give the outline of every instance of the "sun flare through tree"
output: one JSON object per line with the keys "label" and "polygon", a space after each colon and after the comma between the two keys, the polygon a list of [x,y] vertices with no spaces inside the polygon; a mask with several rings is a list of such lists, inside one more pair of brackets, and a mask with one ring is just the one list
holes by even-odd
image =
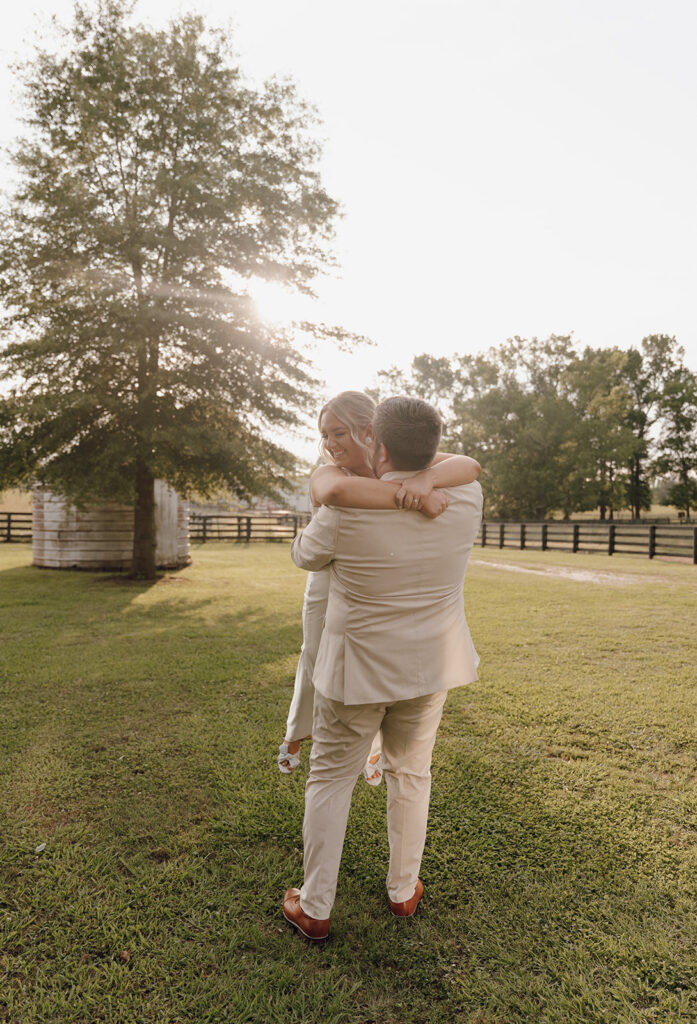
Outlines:
{"label": "sun flare through tree", "polygon": [[[289,289],[312,295],[313,278],[333,263],[329,249],[338,205],[321,186],[315,111],[299,98],[291,82],[273,80],[256,89],[244,83],[225,32],[207,29],[200,17],[182,15],[160,30],[133,23],[130,7],[117,0],[103,0],[94,8],[76,5],[74,20],[54,50],[39,49],[23,68],[28,130],[13,152],[19,185],[4,207],[0,248],[0,299],[5,311],[0,371],[7,387],[0,403],[0,488],[37,479],[74,500],[109,498],[135,502],[134,575],[154,577],[153,483],[160,477],[184,493],[225,487],[240,495],[269,492],[293,466],[293,456],[267,433],[298,424],[314,384],[292,328],[261,318],[245,284],[252,278],[280,282]],[[300,329],[345,342],[353,337],[341,328],[303,323]]]}

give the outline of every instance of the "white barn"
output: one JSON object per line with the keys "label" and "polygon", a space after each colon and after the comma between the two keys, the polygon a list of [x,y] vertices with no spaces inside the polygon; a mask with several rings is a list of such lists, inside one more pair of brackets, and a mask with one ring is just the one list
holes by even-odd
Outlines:
{"label": "white barn", "polygon": [[[134,518],[134,507],[115,503],[95,504],[79,509],[69,504],[66,499],[37,486],[33,492],[33,564],[40,567],[69,569],[126,570],[132,565]],[[189,505],[171,488],[162,481],[155,482],[156,564],[158,568],[179,568],[189,563]]]}

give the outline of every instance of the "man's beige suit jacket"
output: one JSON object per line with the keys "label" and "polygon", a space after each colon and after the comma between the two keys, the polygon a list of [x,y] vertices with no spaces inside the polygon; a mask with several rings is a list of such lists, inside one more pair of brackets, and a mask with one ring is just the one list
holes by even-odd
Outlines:
{"label": "man's beige suit jacket", "polygon": [[[433,521],[414,511],[382,511],[321,507],[309,525],[294,540],[291,551],[294,563],[301,568],[315,571],[331,563],[331,580],[326,618],[313,679],[315,687],[327,697],[349,705],[408,699],[467,684],[477,679],[477,658],[465,618],[463,586],[467,562],[481,522],[482,490],[477,482],[443,491],[451,501],[446,511]],[[410,473],[387,473],[382,479],[404,478]]]}

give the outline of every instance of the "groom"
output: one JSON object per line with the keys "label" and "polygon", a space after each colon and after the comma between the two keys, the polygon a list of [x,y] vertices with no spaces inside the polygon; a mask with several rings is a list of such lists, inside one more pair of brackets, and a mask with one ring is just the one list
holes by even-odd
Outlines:
{"label": "groom", "polygon": [[[325,624],[314,672],[315,697],[310,770],[306,788],[304,828],[304,886],[286,891],[283,916],[310,940],[322,941],[327,938],[352,791],[380,727],[387,796],[387,820],[390,855],[387,886],[392,914],[406,918],[414,913],[424,891],[418,875],[425,841],[431,781],[430,758],[448,689],[475,681],[477,660],[464,614],[463,587],[466,564],[481,521],[482,493],[478,482],[443,491],[450,504],[437,519],[413,513],[323,507],[293,543],[291,553],[296,566],[315,571],[332,562],[330,590]],[[384,479],[403,479],[429,466],[437,450],[443,425],[436,408],[418,399],[397,396],[379,404],[374,421],[373,470]]]}

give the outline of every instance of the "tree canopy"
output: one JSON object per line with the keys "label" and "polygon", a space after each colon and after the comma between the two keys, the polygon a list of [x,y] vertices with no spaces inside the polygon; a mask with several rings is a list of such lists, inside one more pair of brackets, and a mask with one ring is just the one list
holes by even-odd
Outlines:
{"label": "tree canopy", "polygon": [[[225,32],[208,30],[200,18],[184,14],[160,30],[134,24],[124,2],[103,0],[94,9],[76,4],[74,19],[56,50],[40,49],[23,68],[28,132],[13,150],[20,185],[5,204],[0,239],[0,302],[5,310],[0,368],[7,387],[0,404],[0,488],[35,478],[75,500],[97,497],[136,501],[135,572],[153,576],[152,480],[162,478],[184,493],[228,488],[238,495],[269,492],[293,466],[293,455],[269,438],[269,430],[296,426],[314,385],[291,328],[271,327],[260,319],[244,285],[254,275],[310,294],[314,277],[332,262],[329,248],[338,207],[320,183],[316,115],[288,81],[272,81],[257,89],[245,83]],[[346,337],[340,329],[317,325],[318,336]]]}
{"label": "tree canopy", "polygon": [[684,352],[670,335],[652,335],[644,338],[639,348],[585,348],[578,352],[570,337],[553,335],[543,340],[516,337],[482,354],[441,357],[425,354],[415,357],[409,374],[393,369],[380,373],[382,388],[418,394],[439,406],[446,418],[445,446],[475,456],[482,464],[488,515],[501,518],[539,519],[559,511],[566,517],[596,508],[603,519],[626,507],[637,517],[651,504],[651,478],[658,473],[674,474],[675,482],[667,497],[689,513],[697,495],[694,472],[697,468],[697,377],[683,365]]}

